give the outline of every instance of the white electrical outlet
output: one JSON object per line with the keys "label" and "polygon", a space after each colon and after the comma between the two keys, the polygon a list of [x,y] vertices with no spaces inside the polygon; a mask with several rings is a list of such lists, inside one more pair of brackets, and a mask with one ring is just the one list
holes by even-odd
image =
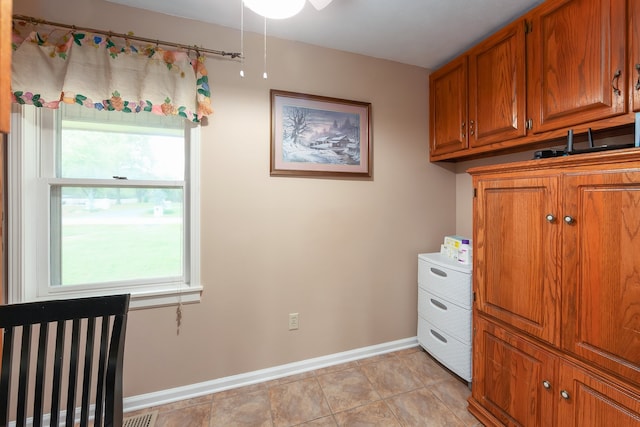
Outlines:
{"label": "white electrical outlet", "polygon": [[289,330],[297,330],[299,327],[299,313],[290,313],[289,316]]}

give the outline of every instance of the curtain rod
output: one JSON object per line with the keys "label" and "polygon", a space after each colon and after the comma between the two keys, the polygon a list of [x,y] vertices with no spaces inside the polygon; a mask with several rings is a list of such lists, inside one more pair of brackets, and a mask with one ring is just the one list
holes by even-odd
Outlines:
{"label": "curtain rod", "polygon": [[204,48],[193,45],[193,46],[147,38],[121,33],[116,33],[111,31],[107,31],[53,22],[24,15],[13,15],[13,19],[25,21],[34,24],[41,24],[59,27],[68,29],[100,34],[111,37],[116,37],[150,43],[154,44],[174,47],[182,49],[191,50],[201,53],[207,53],[220,56],[229,56],[233,59],[242,57],[242,54],[237,52],[228,52]]}

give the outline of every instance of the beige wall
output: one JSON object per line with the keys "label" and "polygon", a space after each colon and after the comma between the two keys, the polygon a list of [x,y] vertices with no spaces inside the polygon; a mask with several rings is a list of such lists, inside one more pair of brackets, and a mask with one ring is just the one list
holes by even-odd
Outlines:
{"label": "beige wall", "polygon": [[[240,79],[238,62],[213,58],[207,60],[215,112],[202,132],[202,278],[205,289],[201,303],[185,306],[180,335],[176,334],[175,307],[138,310],[131,312],[126,347],[125,396],[134,396],[410,337],[416,336],[416,253],[437,250],[444,235],[452,233],[466,220],[456,217],[456,174],[453,166],[428,163],[428,70],[278,39],[269,39],[269,80],[262,80],[262,37],[254,34],[245,35],[245,79]],[[364,180],[269,177],[269,92],[270,88],[371,102],[373,127],[373,180]],[[16,0],[13,12],[71,24],[121,32],[133,31],[137,35],[230,51],[239,50],[239,31],[134,9],[97,0]],[[293,332],[286,330],[289,312],[300,312],[300,330]]]}

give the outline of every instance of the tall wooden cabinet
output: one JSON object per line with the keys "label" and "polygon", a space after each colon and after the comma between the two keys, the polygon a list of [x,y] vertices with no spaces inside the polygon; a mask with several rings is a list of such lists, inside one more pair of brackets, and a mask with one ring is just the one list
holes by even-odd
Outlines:
{"label": "tall wooden cabinet", "polygon": [[474,200],[474,333],[473,388],[468,408],[487,425],[640,427],[640,250],[640,153],[636,148],[470,169],[476,196]]}

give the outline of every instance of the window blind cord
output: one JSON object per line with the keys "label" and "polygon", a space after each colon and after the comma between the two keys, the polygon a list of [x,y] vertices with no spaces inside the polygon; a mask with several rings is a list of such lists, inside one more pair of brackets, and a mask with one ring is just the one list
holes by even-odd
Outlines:
{"label": "window blind cord", "polygon": [[240,42],[240,58],[241,64],[240,77],[244,78],[244,42],[244,1],[240,0],[241,10],[241,15]]}
{"label": "window blind cord", "polygon": [[183,317],[182,308],[181,288],[182,284],[180,283],[179,282],[177,290],[178,304],[176,308],[176,324],[177,329],[176,331],[178,336],[180,333],[180,329],[182,322],[182,315]]}
{"label": "window blind cord", "polygon": [[267,71],[267,19],[265,16],[264,21],[264,66],[263,79],[267,79],[268,78]]}

